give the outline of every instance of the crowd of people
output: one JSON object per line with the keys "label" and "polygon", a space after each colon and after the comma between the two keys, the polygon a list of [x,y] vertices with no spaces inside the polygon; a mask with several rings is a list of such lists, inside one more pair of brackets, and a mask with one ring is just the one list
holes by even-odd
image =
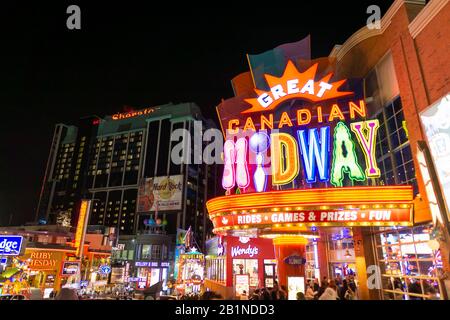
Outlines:
{"label": "crowd of people", "polygon": [[[324,276],[320,284],[317,278],[314,281],[308,280],[305,289],[305,293],[301,292],[297,292],[296,295],[297,300],[355,300],[357,297],[357,288],[354,276],[350,275],[344,278],[344,279],[339,276],[334,279],[329,280]],[[286,287],[282,285],[280,287],[276,281],[273,288],[263,288],[255,289],[250,295],[248,299],[251,300],[288,300],[288,293]]]}

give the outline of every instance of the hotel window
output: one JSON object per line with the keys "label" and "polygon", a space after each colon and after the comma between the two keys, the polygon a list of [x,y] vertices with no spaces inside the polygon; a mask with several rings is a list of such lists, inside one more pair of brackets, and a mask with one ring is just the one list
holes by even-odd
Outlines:
{"label": "hotel window", "polygon": [[144,259],[150,259],[151,257],[151,245],[144,245],[146,244],[142,245],[141,258]]}
{"label": "hotel window", "polygon": [[161,259],[161,245],[152,245],[151,248],[151,259],[157,260]]}
{"label": "hotel window", "polygon": [[374,239],[376,250],[376,258],[381,271],[382,293],[382,298],[388,300],[415,300],[444,299],[443,292],[443,288],[439,279],[443,267],[440,250],[433,250],[429,247],[430,233],[433,227],[430,223],[413,227],[391,228],[380,228],[380,231],[374,235]]}
{"label": "hotel window", "polygon": [[64,237],[56,237],[56,243],[59,244],[66,244],[66,238]]}
{"label": "hotel window", "polygon": [[171,163],[168,160],[170,149],[171,123],[169,119],[165,119],[161,121],[161,129],[159,143],[159,150],[157,162],[156,175],[161,176],[167,175],[168,170],[167,166]]}
{"label": "hotel window", "polygon": [[161,260],[167,260],[168,256],[168,247],[166,245],[162,245],[161,256]]}
{"label": "hotel window", "polygon": [[380,123],[377,145],[377,159],[381,172],[381,180],[383,185],[398,185],[407,184],[413,186],[414,195],[418,194],[418,189],[415,171],[410,144],[407,135],[407,130],[401,103],[400,97],[396,97],[395,99],[388,103],[378,115],[377,118]]}

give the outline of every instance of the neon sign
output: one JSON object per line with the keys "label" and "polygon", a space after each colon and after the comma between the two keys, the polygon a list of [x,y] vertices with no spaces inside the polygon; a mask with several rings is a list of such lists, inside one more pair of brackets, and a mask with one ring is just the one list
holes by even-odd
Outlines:
{"label": "neon sign", "polygon": [[[272,186],[283,186],[294,182],[298,177],[302,177],[306,184],[329,183],[336,187],[341,187],[349,183],[361,182],[371,178],[379,178],[381,173],[376,161],[376,142],[378,130],[380,126],[378,120],[366,120],[366,105],[363,99],[349,99],[355,92],[338,90],[347,80],[341,80],[330,83],[331,73],[318,81],[314,81],[318,65],[314,65],[302,73],[298,71],[293,63],[289,61],[281,78],[265,74],[270,91],[255,90],[257,97],[243,100],[251,105],[251,109],[246,109],[241,112],[245,119],[227,118],[226,140],[224,146],[224,170],[222,180],[222,185],[229,195],[234,187],[238,187],[240,192],[266,192],[270,175]],[[277,113],[275,109],[285,101],[299,99],[315,103],[309,107],[302,104],[297,110],[293,104]],[[347,123],[348,120],[356,120],[358,116],[362,121]],[[313,122],[317,126],[308,128]]]}
{"label": "neon sign", "polygon": [[382,209],[360,209],[338,210],[308,210],[296,212],[278,212],[280,213],[267,212],[235,215],[231,215],[225,224],[217,217],[212,220],[215,227],[220,227],[246,225],[268,225],[288,223],[337,223],[342,222],[362,224],[363,223],[386,222],[409,222],[411,212],[410,208],[403,208],[389,209],[386,208]]}
{"label": "neon sign", "polygon": [[157,110],[154,108],[147,108],[142,110],[136,111],[132,111],[124,113],[117,113],[113,115],[112,116],[112,120],[119,120],[126,119],[139,116],[146,115],[152,113]]}
{"label": "neon sign", "polygon": [[258,94],[258,98],[244,99],[253,107],[243,112],[247,113],[265,111],[273,109],[281,103],[288,100],[301,98],[314,102],[322,101],[345,96],[353,94],[353,92],[341,92],[337,90],[344,84],[346,80],[341,80],[333,83],[329,83],[332,74],[328,74],[322,79],[316,82],[314,80],[318,66],[317,62],[303,73],[299,72],[293,63],[289,61],[282,77],[276,77],[266,74],[265,78],[270,88],[270,91],[254,90]]}
{"label": "neon sign", "polygon": [[[343,181],[346,176],[353,181],[364,181],[368,178],[376,178],[380,176],[380,170],[377,165],[375,157],[376,147],[375,143],[379,124],[378,119],[351,123],[351,129],[343,122],[338,122],[334,129],[334,137],[332,147],[332,161],[330,169],[330,151],[331,147],[330,136],[330,126],[305,130],[297,130],[297,139],[288,133],[280,132],[270,134],[271,168],[272,185],[284,185],[293,181],[300,173],[299,158],[302,162],[303,174],[307,183],[315,183],[318,177],[320,182],[328,182],[337,187],[343,187]],[[224,171],[222,179],[222,187],[228,191],[237,185],[241,190],[246,188],[250,185],[249,171],[246,159],[250,150],[256,154],[256,170],[253,177],[253,183],[257,192],[265,191],[267,182],[267,176],[262,167],[264,157],[260,151],[254,152],[253,148],[247,149],[246,138],[239,138],[235,144],[232,140],[226,140],[224,147]],[[356,151],[356,144],[353,139],[351,132],[357,136],[356,140],[364,155],[366,166],[365,172],[360,166]],[[258,131],[250,139],[255,135],[262,134]]]}
{"label": "neon sign", "polygon": [[0,236],[0,255],[6,255],[4,256],[11,255],[20,255],[21,247],[22,247],[23,237],[21,236],[8,235],[6,236]]}
{"label": "neon sign", "polygon": [[243,248],[239,246],[233,247],[231,247],[231,257],[235,257],[243,255],[247,255],[251,258],[259,254],[259,249],[256,247],[249,245],[245,248]]}

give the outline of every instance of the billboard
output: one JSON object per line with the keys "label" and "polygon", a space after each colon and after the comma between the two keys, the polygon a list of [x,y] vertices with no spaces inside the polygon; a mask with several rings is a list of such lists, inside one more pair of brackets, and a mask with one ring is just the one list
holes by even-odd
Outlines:
{"label": "billboard", "polygon": [[80,269],[80,261],[65,261],[63,264],[61,275],[66,276],[77,275]]}
{"label": "billboard", "polygon": [[447,214],[449,214],[450,206],[450,92],[448,94],[435,103],[433,104],[420,114],[421,121],[425,130],[425,134],[428,142],[431,155],[439,183],[440,183],[444,200],[447,208]]}
{"label": "billboard", "polygon": [[169,176],[146,178],[142,179],[139,186],[138,195],[138,205],[137,212],[150,212],[159,211],[180,210],[182,206],[182,192],[183,182],[182,175],[176,175],[174,176]]}
{"label": "billboard", "polygon": [[15,256],[20,255],[21,248],[23,240],[22,236],[4,235],[0,236],[0,256]]}

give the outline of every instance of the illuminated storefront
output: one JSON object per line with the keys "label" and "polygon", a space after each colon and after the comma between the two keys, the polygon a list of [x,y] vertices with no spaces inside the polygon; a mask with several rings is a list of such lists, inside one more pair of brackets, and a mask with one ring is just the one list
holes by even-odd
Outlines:
{"label": "illuminated storefront", "polygon": [[107,284],[110,271],[110,263],[111,247],[105,243],[106,235],[99,232],[84,234],[84,245],[79,244],[80,252],[82,252],[82,260],[77,254],[76,241],[76,235],[67,228],[55,225],[45,226],[15,227],[2,228],[0,231],[12,235],[20,235],[26,244],[19,255],[15,256],[7,270],[12,274],[6,282],[8,289],[12,283],[12,290],[19,290],[19,281],[23,290],[22,294],[30,294],[29,288],[40,288],[46,299],[52,291],[58,291],[63,287],[85,288],[91,290],[103,291]]}
{"label": "illuminated storefront", "polygon": [[185,253],[180,254],[179,265],[179,270],[176,289],[177,287],[178,294],[182,295],[187,294],[197,294],[201,292],[202,286],[204,281],[205,265],[205,256],[201,253],[196,250],[196,248],[192,248],[191,250]]}
{"label": "illuminated storefront", "polygon": [[[415,72],[406,67],[405,56],[422,53],[398,47],[394,40],[402,27],[410,37],[407,42],[425,41],[422,34],[433,33],[432,19],[442,19],[443,5],[439,0],[429,4],[415,17],[405,15],[411,4],[396,0],[382,21],[382,30],[375,34],[363,28],[341,46],[336,46],[328,57],[310,61],[285,53],[284,65],[253,64],[249,57],[250,71],[232,80],[235,97],[222,101],[216,110],[224,136],[222,185],[225,195],[208,201],[207,208],[216,236],[272,239],[276,262],[277,279],[280,284],[301,290],[300,282],[288,279],[342,278],[356,276],[359,299],[447,299],[445,276],[448,271],[448,222],[446,198],[445,160],[448,156],[446,114],[449,88],[430,93],[428,101],[412,101],[409,92],[428,89],[424,82],[412,83],[405,81]],[[371,285],[368,280],[377,267],[380,274],[380,284]],[[374,47],[374,41],[378,41],[377,52],[366,49]],[[260,56],[270,56],[270,50]],[[433,18],[424,21],[426,14]],[[397,26],[390,27],[394,19]]]}
{"label": "illuminated storefront", "polygon": [[240,294],[239,287],[249,287],[246,289],[247,295],[252,290],[265,286],[270,288],[273,287],[276,275],[276,264],[272,241],[268,239],[258,238],[225,236],[212,238],[207,242],[206,271],[206,287],[213,288],[224,296],[236,296]]}
{"label": "illuminated storefront", "polygon": [[[314,64],[301,73],[293,63],[289,61],[282,76],[265,75],[270,91],[256,90],[259,98],[242,100],[241,111],[221,117],[222,127],[226,128],[224,148],[224,171],[222,183],[227,195],[212,199],[207,204],[210,217],[214,225],[214,232],[220,235],[254,238],[264,238],[273,240],[279,283],[288,287],[304,279],[306,272],[306,249],[308,242],[320,239],[317,227],[328,227],[410,226],[413,220],[412,186],[392,186],[376,185],[381,172],[376,160],[377,135],[380,125],[377,119],[368,119],[366,106],[360,94],[360,82],[353,82],[355,90],[345,80],[331,81],[331,74],[317,75],[318,64]],[[335,257],[333,270],[343,276],[349,272],[355,273],[355,261],[342,261]],[[318,275],[308,260],[308,278]],[[222,104],[218,109],[218,114],[226,112],[226,105]],[[299,257],[296,263],[289,263],[289,257]],[[249,287],[257,287],[255,280]],[[340,250],[328,250],[329,254]],[[346,91],[339,90],[342,86]]]}

